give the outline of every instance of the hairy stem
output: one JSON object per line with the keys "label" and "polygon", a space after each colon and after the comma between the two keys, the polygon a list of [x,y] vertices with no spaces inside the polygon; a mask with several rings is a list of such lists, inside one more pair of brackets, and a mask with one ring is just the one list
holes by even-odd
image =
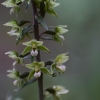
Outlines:
{"label": "hairy stem", "polygon": [[[38,23],[35,17],[36,17],[36,16],[38,12],[37,13],[37,8],[35,3],[34,0],[31,0],[33,12],[34,20],[34,29],[35,39],[39,40],[40,36],[39,38],[39,28]],[[40,75],[42,76],[38,78],[38,82],[39,94],[39,100],[44,100],[43,91],[43,74]],[[36,58],[38,60],[36,61],[41,61],[40,51],[38,49],[38,54]]]}

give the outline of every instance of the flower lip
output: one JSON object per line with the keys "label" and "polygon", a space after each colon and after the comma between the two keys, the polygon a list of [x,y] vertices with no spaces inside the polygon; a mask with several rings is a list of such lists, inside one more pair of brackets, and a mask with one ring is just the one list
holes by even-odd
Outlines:
{"label": "flower lip", "polygon": [[13,62],[13,67],[19,63],[19,60],[15,60],[17,61]]}
{"label": "flower lip", "polygon": [[18,80],[16,80],[12,83],[16,86],[18,84]]}
{"label": "flower lip", "polygon": [[63,40],[65,40],[64,37],[65,36],[59,35],[59,37]]}
{"label": "flower lip", "polygon": [[31,53],[32,56],[37,56],[38,55],[38,51],[35,49],[36,50],[32,50]]}
{"label": "flower lip", "polygon": [[66,94],[70,91],[65,88],[66,87],[61,86],[57,85],[59,86],[53,86],[54,90],[58,93],[56,94]]}
{"label": "flower lip", "polygon": [[56,93],[61,94],[66,94],[70,91],[68,90],[63,90],[59,92]]}
{"label": "flower lip", "polygon": [[66,66],[65,65],[61,65],[56,67],[60,68],[63,72],[66,70]]}
{"label": "flower lip", "polygon": [[41,71],[37,71],[39,72],[35,72],[34,77],[38,78],[39,77],[41,76]]}

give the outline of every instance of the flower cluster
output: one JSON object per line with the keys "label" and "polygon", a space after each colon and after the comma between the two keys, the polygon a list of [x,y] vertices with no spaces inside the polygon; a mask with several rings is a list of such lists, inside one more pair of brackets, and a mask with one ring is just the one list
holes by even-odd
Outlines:
{"label": "flower cluster", "polygon": [[[44,6],[44,8],[45,12],[50,13],[48,14],[54,15],[58,17],[57,13],[55,12],[53,8],[58,6],[60,4],[55,2],[57,1],[53,0],[34,0],[34,1],[39,9],[41,8],[41,2]],[[24,2],[27,2],[28,6],[30,4],[31,0],[7,0],[1,4],[5,5],[4,6],[11,8],[10,13],[10,14],[14,13],[18,13],[20,10],[20,6],[19,5]],[[26,5],[26,7],[27,7],[27,6]]]}
{"label": "flower cluster", "polygon": [[[59,25],[51,27],[47,26],[46,22],[44,20],[46,13],[48,13],[57,17],[58,17],[58,15],[55,11],[54,8],[60,5],[60,4],[55,1],[57,0],[7,0],[1,4],[5,5],[4,6],[11,8],[10,13],[10,14],[14,13],[18,14],[21,8],[21,4],[26,3],[26,11],[31,2],[32,3],[34,15],[34,22],[26,21],[27,20],[22,20],[18,22],[16,20],[12,20],[4,24],[4,26],[10,26],[12,30],[6,33],[10,35],[11,36],[16,36],[16,44],[22,42],[22,45],[27,46],[22,51],[20,54],[14,51],[10,51],[5,53],[6,54],[11,58],[14,60],[13,65],[14,69],[12,70],[8,70],[9,74],[7,76],[11,78],[13,78],[16,80],[12,83],[16,86],[21,89],[27,85],[28,85],[34,82],[38,79],[38,80],[41,79],[42,74],[46,74],[52,77],[54,77],[56,76],[56,72],[60,73],[64,73],[66,69],[66,67],[64,64],[69,58],[69,56],[67,56],[67,53],[63,53],[57,56],[52,62],[48,60],[47,62],[43,61],[40,60],[40,51],[51,53],[49,49],[45,46],[43,45],[43,41],[40,41],[40,39],[48,40],[52,40],[60,43],[63,44],[64,39],[65,41],[63,34],[69,31],[65,28],[68,26],[64,25]],[[55,100],[60,100],[60,94],[63,94],[68,93],[68,89],[67,91],[63,86],[52,86],[54,87],[46,88],[44,91],[44,97],[47,97],[52,95]],[[29,71],[27,72],[21,73],[17,70],[15,69],[17,64],[20,64],[25,67],[29,69]],[[45,28],[46,29],[43,33],[39,33],[39,25]],[[27,64],[24,59],[28,59],[26,58],[31,59],[31,63]],[[30,33],[33,33],[35,36],[34,40],[30,35]],[[26,36],[29,40],[27,42],[23,42]],[[47,37],[41,36],[45,34],[47,35]],[[27,25],[28,24],[30,25]]]}

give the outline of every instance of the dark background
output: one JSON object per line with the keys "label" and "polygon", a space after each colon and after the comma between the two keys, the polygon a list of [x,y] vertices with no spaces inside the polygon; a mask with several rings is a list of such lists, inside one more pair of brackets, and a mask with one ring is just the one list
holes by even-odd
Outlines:
{"label": "dark background", "polygon": [[[57,12],[60,18],[56,18],[50,15],[47,15],[45,19],[48,25],[68,25],[68,28],[69,32],[64,35],[66,39],[63,46],[58,43],[53,42],[49,41],[50,42],[44,41],[45,45],[50,49],[52,53],[51,54],[45,53],[42,52],[42,60],[46,60],[48,59],[55,58],[58,54],[66,52],[70,52],[69,53],[70,60],[66,63],[67,69],[64,75],[59,76],[55,78],[50,78],[47,76],[44,77],[44,87],[55,85],[62,85],[66,87],[69,91],[69,93],[65,95],[62,96],[63,100],[100,100],[100,0],[57,0],[58,3],[59,1],[61,5],[59,6],[55,9]],[[14,92],[12,91],[16,88],[12,85],[13,79],[8,78],[6,75],[7,75],[7,71],[8,69],[12,69],[12,62],[14,61],[3,54],[8,51],[13,50],[21,52],[22,51],[24,47],[20,43],[17,47],[15,44],[15,37],[11,37],[6,34],[7,31],[11,31],[9,27],[4,27],[3,24],[13,19],[22,20],[22,19],[33,20],[32,15],[31,6],[28,10],[28,12],[24,12],[24,6],[22,6],[22,9],[18,16],[9,14],[9,9],[1,5],[0,6],[0,100],[5,100],[6,97],[8,93],[12,94],[15,97],[20,97],[24,99],[25,100],[37,100],[38,96],[37,82],[26,87],[21,91],[19,92]],[[20,66],[17,67],[22,71],[25,68],[20,68]],[[4,0],[0,0],[0,3],[4,2]]]}

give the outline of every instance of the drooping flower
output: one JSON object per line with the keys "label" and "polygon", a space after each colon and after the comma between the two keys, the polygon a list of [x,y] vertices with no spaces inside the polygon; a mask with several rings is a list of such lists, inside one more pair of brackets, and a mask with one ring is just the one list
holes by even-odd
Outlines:
{"label": "drooping flower", "polygon": [[63,53],[63,54],[58,55],[54,61],[54,62],[51,66],[51,70],[53,73],[53,70],[57,70],[57,71],[62,73],[65,72],[66,66],[62,64],[65,63],[67,60],[68,62],[69,56],[67,56],[67,53]]}
{"label": "drooping flower", "polygon": [[55,32],[58,34],[63,34],[69,31],[65,28],[68,26],[64,25],[59,25],[55,27]]}
{"label": "drooping flower", "polygon": [[11,58],[15,60],[13,63],[13,67],[14,66],[17,64],[21,63],[22,66],[24,66],[24,62],[23,58],[19,57],[18,53],[14,51],[10,51],[5,53],[6,54]]}
{"label": "drooping flower", "polygon": [[65,88],[65,87],[57,85],[58,86],[53,86],[53,88],[56,92],[58,94],[66,94],[70,91],[66,89]]}
{"label": "drooping flower", "polygon": [[64,25],[59,25],[55,27],[55,32],[54,30],[55,34],[53,37],[53,40],[59,42],[61,42],[63,44],[64,39],[65,41],[63,34],[69,31],[65,28],[68,26]]}
{"label": "drooping flower", "polygon": [[45,89],[44,92],[44,97],[48,97],[53,96],[54,100],[61,100],[60,94],[61,95],[62,94],[66,94],[70,91],[66,89],[65,88],[65,87],[57,85],[57,86],[50,87]]}
{"label": "drooping flower", "polygon": [[20,6],[17,4],[20,2],[26,1],[24,0],[7,0],[3,2],[2,5],[7,6],[5,7],[11,8],[10,13],[10,14],[14,13],[18,13],[20,10]]}
{"label": "drooping flower", "polygon": [[64,72],[65,72],[66,68],[66,66],[65,65],[61,65],[56,67],[59,68]]}
{"label": "drooping flower", "polygon": [[45,11],[50,14],[55,16],[58,17],[58,15],[53,8],[54,8],[60,5],[60,3],[56,3],[56,1],[50,0],[45,0],[46,5],[45,6]]}

